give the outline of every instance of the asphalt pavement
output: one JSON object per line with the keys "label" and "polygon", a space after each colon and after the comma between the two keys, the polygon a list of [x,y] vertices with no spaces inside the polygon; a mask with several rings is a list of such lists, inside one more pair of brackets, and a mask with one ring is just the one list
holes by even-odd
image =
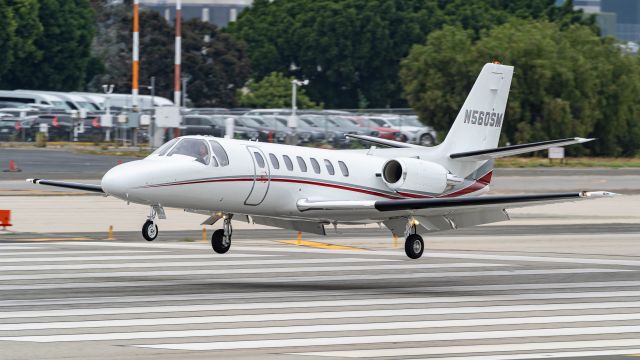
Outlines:
{"label": "asphalt pavement", "polygon": [[[443,251],[430,249],[421,260],[408,260],[400,249],[370,250],[345,244],[330,249],[311,243],[298,246],[280,242],[276,233],[273,240],[238,241],[225,256],[212,253],[208,243],[165,241],[148,242],[132,239],[113,241],[84,240],[3,239],[0,245],[0,359],[140,359],[163,358],[198,359],[419,359],[480,360],[595,357],[610,359],[640,353],[640,258],[625,255],[603,256],[530,252]],[[626,245],[637,248],[637,234]]]}

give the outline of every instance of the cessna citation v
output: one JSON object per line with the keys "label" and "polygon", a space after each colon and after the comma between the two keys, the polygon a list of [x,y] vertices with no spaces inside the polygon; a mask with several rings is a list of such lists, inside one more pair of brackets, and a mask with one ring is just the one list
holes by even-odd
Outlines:
{"label": "cessna citation v", "polygon": [[37,184],[57,186],[103,193],[126,201],[150,206],[150,214],[142,229],[142,236],[150,242],[158,236],[156,218],[165,219],[165,206],[209,216],[202,224],[212,225],[222,219],[223,228],[214,232],[210,241],[216,253],[225,253],[230,249],[232,234],[232,218],[270,226],[324,235],[326,225],[383,223],[394,235],[406,237],[405,250],[408,257],[415,259],[421,257],[424,249],[422,234],[508,220],[506,209],[533,205],[612,196],[609,192],[581,192],[496,196],[478,196],[488,191],[495,158],[585,142],[593,139],[573,138],[502,147],[497,148],[513,73],[513,67],[490,62],[484,66],[444,142],[434,147],[425,147],[360,135],[351,136],[375,145],[365,150],[331,150],[201,136],[187,136],[173,139],[142,160],[121,164],[107,171],[99,186],[40,179],[26,180]]}

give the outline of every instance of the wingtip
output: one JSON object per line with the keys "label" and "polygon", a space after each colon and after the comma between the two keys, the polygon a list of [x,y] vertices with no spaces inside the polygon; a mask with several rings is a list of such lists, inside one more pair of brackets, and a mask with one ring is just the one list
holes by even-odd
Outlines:
{"label": "wingtip", "polygon": [[593,198],[606,198],[618,196],[621,194],[611,192],[603,191],[583,191],[581,194],[582,197]]}
{"label": "wingtip", "polygon": [[39,179],[31,178],[29,178],[24,181],[31,183],[36,184]]}
{"label": "wingtip", "polygon": [[574,139],[580,143],[584,143],[596,140],[596,138],[587,138],[577,137]]}

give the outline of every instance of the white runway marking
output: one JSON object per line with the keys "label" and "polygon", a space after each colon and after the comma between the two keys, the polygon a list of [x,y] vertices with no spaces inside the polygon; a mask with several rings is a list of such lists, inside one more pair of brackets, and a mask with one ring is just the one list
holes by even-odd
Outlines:
{"label": "white runway marking", "polygon": [[40,246],[32,246],[24,245],[26,246],[18,245],[6,245],[0,244],[0,250],[4,251],[7,250],[24,250],[39,249],[43,248]]}
{"label": "white runway marking", "polygon": [[[383,270],[441,269],[446,268],[500,267],[507,265],[499,264],[481,264],[477,263],[465,264],[406,264],[399,264],[385,265],[381,264],[362,266],[312,266],[269,268],[230,268],[199,270],[168,270],[148,271],[108,272],[68,273],[15,275],[0,275],[0,281],[25,280],[66,279],[101,278],[130,277],[182,276],[211,275],[261,274],[268,274],[318,272],[325,272]],[[333,261],[337,259],[316,259],[307,261],[311,264],[316,263],[327,264],[349,262],[368,262],[372,260],[340,261]],[[303,260],[282,260],[282,264],[305,264]],[[160,263],[155,263],[157,269],[164,266]],[[221,261],[216,266],[229,265]],[[275,260],[272,264],[278,264]],[[190,266],[187,262],[184,266]],[[227,280],[234,280],[234,277]],[[214,266],[217,264],[209,264]]]}
{"label": "white runway marking", "polygon": [[[0,258],[0,263],[15,263],[38,262],[57,262],[80,261],[98,261],[141,260],[153,260],[168,259],[172,260],[179,259],[212,259],[216,255],[209,253],[205,254],[178,254],[156,255],[144,255],[122,256],[96,256],[74,257],[44,257]],[[224,258],[244,258],[259,257],[272,256],[274,255],[254,254],[225,254]],[[223,257],[218,258],[223,261]]]}
{"label": "white runway marking", "polygon": [[[103,263],[51,265],[52,264],[29,265],[20,265],[0,266],[0,271],[22,271],[57,270],[74,270],[107,269],[142,268],[188,267],[209,266],[213,267],[218,266],[240,266],[263,265],[296,264],[321,264],[344,263],[381,262],[397,262],[400,260],[390,259],[344,258],[284,259],[274,260],[270,259],[246,260],[238,260],[234,261],[224,260],[212,257],[209,261],[190,261],[168,262],[143,262],[121,263]],[[443,264],[423,264],[428,268],[438,266],[442,267]],[[472,263],[471,266],[480,266],[484,263]],[[507,265],[486,264],[490,266],[505,266]],[[235,269],[239,271],[242,269]]]}
{"label": "white runway marking", "polygon": [[[469,354],[493,352],[548,350],[609,347],[640,346],[640,339],[620,339],[576,341],[543,342],[527,343],[457,346],[440,346],[416,348],[401,348],[366,350],[357,350],[335,351],[292,353],[298,355],[325,356],[335,357],[364,358],[394,356],[443,355],[448,354]],[[511,359],[531,359],[536,358],[538,354],[510,354],[506,355],[472,356],[439,358],[437,360],[488,360]],[[640,351],[636,349],[613,349],[598,351],[604,355],[629,354]],[[554,357],[590,356],[587,354],[583,355],[579,352],[572,352],[554,353]]]}
{"label": "white runway marking", "polygon": [[[372,306],[376,305],[425,304],[438,303],[438,299],[432,298],[376,298],[374,299],[331,300],[281,302],[246,303],[228,304],[190,305],[143,306],[139,307],[115,308],[60,309],[56,310],[35,310],[0,312],[0,319],[14,318],[57,317],[64,316],[84,316],[130,314],[176,312],[193,312],[216,311],[277,309],[323,307]],[[585,309],[607,309],[640,307],[640,301],[632,301],[628,302],[577,303],[555,304],[515,305],[483,306],[454,307],[419,309],[413,309],[423,315],[436,315],[454,313],[460,314],[471,313],[484,313],[522,311],[580,310]]]}
{"label": "white runway marking", "polygon": [[[500,271],[447,272],[420,272],[374,275],[349,275],[327,276],[281,277],[263,277],[212,279],[169,281],[108,282],[55,283],[16,285],[0,285],[0,291],[9,291],[43,289],[96,288],[133,286],[146,286],[198,284],[233,283],[276,283],[340,281],[355,280],[393,280],[402,281],[411,279],[432,278],[481,277],[504,276],[532,275],[551,275],[574,274],[631,272],[631,270],[613,269],[548,269],[546,270],[522,270]],[[268,274],[268,269],[263,269],[261,273]]]}
{"label": "white runway marking", "polygon": [[[14,336],[0,337],[0,341],[64,342],[77,341],[94,341],[140,339],[149,339],[251,335],[290,334],[324,332],[360,331],[414,329],[419,329],[505,325],[518,325],[591,322],[600,321],[617,321],[640,320],[640,314],[610,314],[604,315],[547,316],[531,317],[448,320],[435,320],[374,323],[375,322],[319,325],[248,327],[238,327],[222,329],[210,329],[159,331],[129,332],[58,335]],[[116,320],[77,322],[59,322],[55,328],[59,328],[67,330],[92,327],[103,328],[107,326],[147,326],[189,324],[199,324],[216,323],[205,319],[221,320],[221,317],[204,317],[157,319],[141,319],[136,322],[124,320]],[[4,331],[53,329],[52,327],[24,326],[30,324],[8,324],[0,326],[0,330]],[[280,319],[272,315],[273,319],[263,320],[268,322],[290,320]],[[90,322],[94,326],[82,326]],[[66,323],[67,326],[60,326]]]}
{"label": "white runway marking", "polygon": [[[49,251],[30,251],[10,252],[2,253],[2,256],[23,256],[46,255],[53,255],[57,256],[64,255],[72,255],[76,254],[80,255],[95,254],[148,254],[168,253],[166,250],[119,250],[110,249],[106,250],[71,250]],[[4,250],[1,246],[0,250]]]}
{"label": "white runway marking", "polygon": [[358,336],[323,337],[268,340],[229,341],[194,343],[177,343],[142,345],[133,346],[161,349],[186,350],[228,350],[262,348],[276,348],[287,347],[368,344],[417,342],[433,341],[473,340],[488,339],[510,339],[528,337],[542,337],[588,335],[623,334],[640,332],[640,326],[623,326],[567,328],[556,328],[525,330],[483,331],[417,334]]}

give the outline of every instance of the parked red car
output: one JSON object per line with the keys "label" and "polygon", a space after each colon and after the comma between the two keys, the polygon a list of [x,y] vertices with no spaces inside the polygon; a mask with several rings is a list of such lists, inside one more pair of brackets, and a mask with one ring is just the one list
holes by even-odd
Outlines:
{"label": "parked red car", "polygon": [[396,140],[401,133],[401,131],[397,129],[391,128],[384,121],[380,120],[375,117],[361,116],[355,116],[349,118],[357,122],[359,126],[371,130],[378,132],[378,137],[385,139],[392,140]]}

